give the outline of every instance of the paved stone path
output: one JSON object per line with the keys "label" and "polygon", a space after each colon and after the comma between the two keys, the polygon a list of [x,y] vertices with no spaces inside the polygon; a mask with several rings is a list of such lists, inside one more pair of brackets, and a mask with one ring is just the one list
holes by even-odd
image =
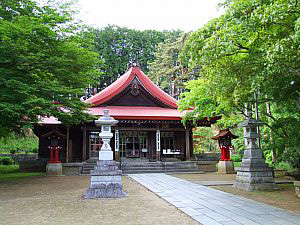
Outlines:
{"label": "paved stone path", "polygon": [[[202,185],[207,186],[220,186],[229,185],[233,185],[234,181],[191,181],[191,182]],[[294,183],[293,181],[289,180],[276,180],[275,183],[278,184],[285,184]]]}
{"label": "paved stone path", "polygon": [[294,214],[281,209],[231,194],[200,185],[164,174],[131,174],[130,177],[145,187],[170,203],[199,222],[204,225],[238,225],[242,224],[249,225],[289,225],[300,224],[300,215]]}

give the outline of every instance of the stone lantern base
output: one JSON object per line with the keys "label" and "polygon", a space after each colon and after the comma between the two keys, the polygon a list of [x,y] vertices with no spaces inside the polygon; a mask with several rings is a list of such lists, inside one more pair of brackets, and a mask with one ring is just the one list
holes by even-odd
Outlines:
{"label": "stone lantern base", "polygon": [[58,163],[48,163],[46,167],[46,174],[50,176],[61,176],[62,174],[62,165],[59,161]]}
{"label": "stone lantern base", "polygon": [[91,170],[91,181],[90,186],[86,192],[85,195],[86,200],[87,199],[100,198],[115,198],[124,197],[128,195],[122,190],[122,184],[121,179],[122,171],[118,169],[120,165],[116,162],[112,160],[99,160],[101,161],[97,161],[97,165],[94,168],[94,170]]}
{"label": "stone lantern base", "polygon": [[226,161],[219,161],[219,163],[217,165],[218,169],[218,173],[225,174],[230,174],[235,173],[234,169],[234,165],[232,161],[230,160]]}
{"label": "stone lantern base", "polygon": [[242,189],[248,191],[253,191],[260,190],[258,191],[271,190],[278,190],[278,188],[275,183],[273,177],[273,169],[269,167],[269,165],[263,161],[265,160],[263,159],[250,159],[252,160],[247,159],[243,159],[243,161],[237,171],[237,174],[235,182],[233,186],[237,188]]}

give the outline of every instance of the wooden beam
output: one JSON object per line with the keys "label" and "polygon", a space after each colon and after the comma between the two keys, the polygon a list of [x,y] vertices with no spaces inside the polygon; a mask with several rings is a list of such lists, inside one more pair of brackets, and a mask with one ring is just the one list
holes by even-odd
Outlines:
{"label": "wooden beam", "polygon": [[[127,131],[127,130],[138,131],[155,131],[158,129],[156,128],[139,127],[112,127],[112,130]],[[185,128],[160,128],[160,131],[185,131]],[[89,130],[94,131],[99,131],[99,128],[95,127],[87,127],[86,130],[89,131]]]}
{"label": "wooden beam", "polygon": [[86,127],[83,127],[83,139],[82,154],[82,161],[86,161]]}
{"label": "wooden beam", "polygon": [[69,145],[69,126],[67,126],[67,138],[66,143],[67,141],[66,146],[66,163],[70,162],[69,161],[69,150],[70,152]]}

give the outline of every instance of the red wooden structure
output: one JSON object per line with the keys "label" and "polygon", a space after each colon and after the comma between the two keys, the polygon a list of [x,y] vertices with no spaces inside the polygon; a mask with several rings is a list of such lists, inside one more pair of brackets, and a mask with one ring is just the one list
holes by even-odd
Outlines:
{"label": "red wooden structure", "polygon": [[59,159],[59,150],[60,150],[63,148],[59,145],[60,137],[54,136],[51,137],[49,137],[50,141],[50,147],[49,145],[50,153],[50,158],[48,162],[49,163],[61,163],[61,161]]}
{"label": "red wooden structure", "polygon": [[214,140],[218,140],[219,144],[219,147],[221,151],[221,161],[229,161],[230,159],[230,147],[232,146],[231,143],[231,139],[236,139],[238,136],[235,135],[230,132],[228,128],[227,129],[221,130],[220,129],[219,134],[211,138]]}

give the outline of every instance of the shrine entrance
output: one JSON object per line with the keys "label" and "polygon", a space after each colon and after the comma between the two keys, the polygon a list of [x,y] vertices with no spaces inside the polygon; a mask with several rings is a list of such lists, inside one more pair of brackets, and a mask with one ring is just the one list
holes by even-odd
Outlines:
{"label": "shrine entrance", "polygon": [[102,142],[100,136],[100,132],[96,131],[92,131],[90,132],[89,133],[89,158],[92,159],[98,159],[99,157],[99,152],[101,148],[102,144]]}
{"label": "shrine entrance", "polygon": [[149,149],[147,148],[148,144],[147,132],[145,131],[120,131],[120,141],[119,145],[120,157],[133,158],[144,158],[144,159],[148,158],[148,155]]}

